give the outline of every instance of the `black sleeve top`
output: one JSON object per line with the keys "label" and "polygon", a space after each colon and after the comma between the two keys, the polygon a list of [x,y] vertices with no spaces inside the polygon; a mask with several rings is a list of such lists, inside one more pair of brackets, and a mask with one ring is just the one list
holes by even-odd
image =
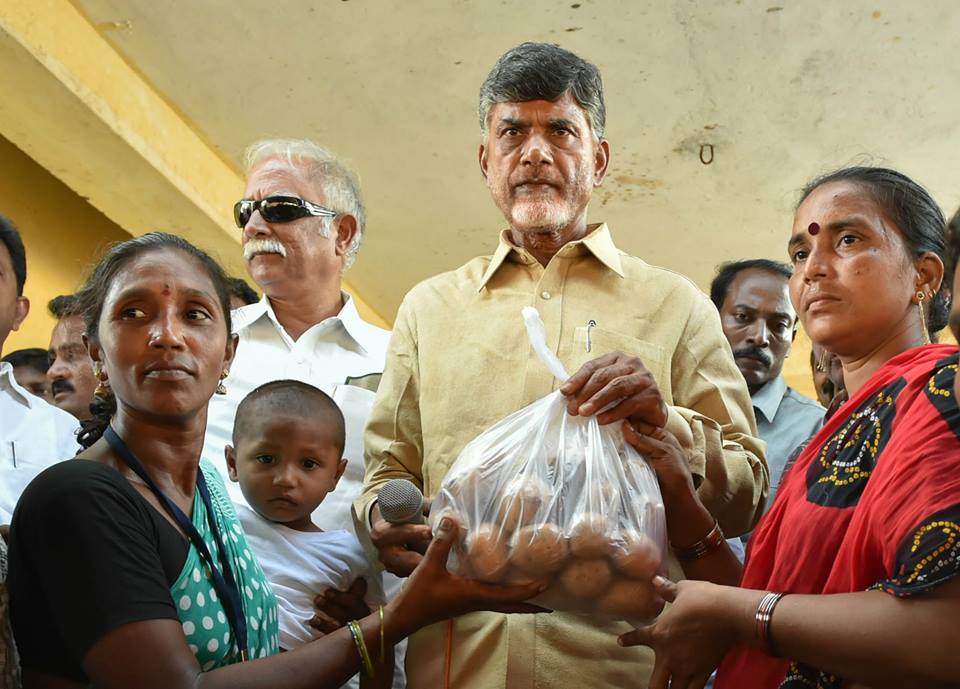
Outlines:
{"label": "black sleeve top", "polygon": [[11,524],[9,587],[13,628],[23,668],[87,683],[81,662],[93,644],[106,633],[127,623],[152,619],[179,619],[170,591],[186,561],[190,543],[114,468],[93,461],[76,459],[55,464],[32,481],[20,498]]}

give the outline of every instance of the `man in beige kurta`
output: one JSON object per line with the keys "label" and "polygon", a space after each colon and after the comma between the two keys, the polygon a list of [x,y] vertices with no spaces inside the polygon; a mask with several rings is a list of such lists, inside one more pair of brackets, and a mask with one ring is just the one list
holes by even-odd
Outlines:
{"label": "man in beige kurta", "polygon": [[[728,536],[749,531],[763,510],[768,478],[747,389],[734,363],[714,306],[688,279],[618,250],[606,225],[585,222],[590,191],[604,179],[610,147],[602,137],[604,113],[598,72],[594,66],[555,46],[524,44],[502,56],[481,91],[481,122],[486,134],[480,153],[481,170],[509,224],[492,256],[473,259],[460,268],[422,282],[406,296],[397,316],[384,373],[365,435],[367,470],[364,493],[355,505],[358,524],[368,531],[387,569],[407,574],[420,558],[414,548],[427,527],[386,525],[375,504],[380,485],[393,478],[410,479],[432,497],[463,446],[495,422],[561,386],[530,348],[520,313],[523,306],[535,305],[544,321],[549,344],[569,371],[616,351],[623,355],[599,370],[604,392],[620,400],[621,417],[639,425],[663,426],[680,439],[703,501]],[[645,648],[619,648],[615,638],[629,626],[556,612],[532,615],[471,614],[425,629],[411,637],[407,658],[408,686],[412,689],[462,689],[539,689],[549,687],[645,687],[652,668],[652,652]],[[671,557],[671,576],[682,576]]]}

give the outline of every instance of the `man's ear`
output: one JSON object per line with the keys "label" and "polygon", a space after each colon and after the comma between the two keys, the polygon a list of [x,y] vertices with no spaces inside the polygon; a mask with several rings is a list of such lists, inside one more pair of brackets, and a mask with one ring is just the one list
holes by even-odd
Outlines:
{"label": "man's ear", "polygon": [[228,470],[228,476],[231,481],[238,482],[238,477],[236,465],[236,457],[234,449],[231,445],[227,444],[224,449],[225,458]]}
{"label": "man's ear", "polygon": [[610,161],[610,148],[607,139],[601,139],[594,147],[594,186],[597,187],[601,185],[605,177]]}
{"label": "man's ear", "polygon": [[487,179],[488,166],[487,165],[487,153],[485,144],[480,144],[478,154],[478,161],[481,173],[484,179]]}
{"label": "man's ear", "polygon": [[345,213],[338,216],[334,222],[336,234],[335,250],[337,255],[342,257],[347,254],[358,232],[357,218],[350,214]]}
{"label": "man's ear", "polygon": [[28,298],[24,296],[21,296],[17,298],[14,317],[11,328],[12,331],[17,331],[22,323],[28,315],[30,308],[30,303]]}

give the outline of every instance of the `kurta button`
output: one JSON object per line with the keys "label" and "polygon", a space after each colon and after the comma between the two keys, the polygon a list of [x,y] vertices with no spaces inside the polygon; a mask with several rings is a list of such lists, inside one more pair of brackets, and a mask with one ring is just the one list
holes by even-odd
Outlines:
{"label": "kurta button", "polygon": [[545,300],[547,300],[551,299],[552,294],[548,291],[545,290],[540,293],[541,298]]}

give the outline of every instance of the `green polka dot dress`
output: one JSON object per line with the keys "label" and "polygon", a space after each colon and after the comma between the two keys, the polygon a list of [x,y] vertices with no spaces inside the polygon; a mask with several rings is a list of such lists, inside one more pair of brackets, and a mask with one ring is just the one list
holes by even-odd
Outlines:
{"label": "green polka dot dress", "polygon": [[[201,461],[200,468],[206,479],[218,527],[239,588],[246,618],[248,639],[248,655],[250,659],[268,656],[279,652],[277,602],[264,574],[248,546],[243,531],[219,474],[209,462]],[[206,565],[196,548],[191,545],[184,567],[171,589],[171,595],[190,649],[195,655],[203,672],[240,661],[240,653],[224,607],[206,570]],[[218,569],[222,570],[218,549],[208,524],[204,503],[198,491],[194,498],[192,522],[206,543]]]}

